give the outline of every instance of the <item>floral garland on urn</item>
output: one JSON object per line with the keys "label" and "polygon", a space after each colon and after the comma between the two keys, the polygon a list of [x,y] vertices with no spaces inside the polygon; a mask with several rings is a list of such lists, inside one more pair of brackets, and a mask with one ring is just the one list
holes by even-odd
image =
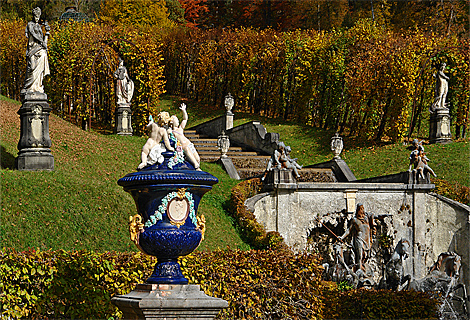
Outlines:
{"label": "floral garland on urn", "polygon": [[178,192],[174,191],[168,194],[163,198],[161,203],[158,208],[153,215],[150,215],[148,221],[143,225],[148,228],[156,224],[160,220],[162,220],[162,216],[167,210],[169,203],[174,199],[181,199],[186,198],[189,203],[189,216],[194,225],[197,225],[197,220],[195,211],[194,206],[194,202],[192,194],[188,192],[184,192],[184,197],[181,196],[181,192],[179,189]]}

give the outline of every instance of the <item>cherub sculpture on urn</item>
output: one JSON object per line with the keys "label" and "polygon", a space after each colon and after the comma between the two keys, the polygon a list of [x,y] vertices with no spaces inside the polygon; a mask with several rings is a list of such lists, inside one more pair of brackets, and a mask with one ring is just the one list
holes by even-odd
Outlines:
{"label": "cherub sculpture on urn", "polygon": [[226,301],[207,296],[194,285],[190,285],[182,273],[177,258],[189,254],[196,249],[204,238],[205,226],[205,217],[197,215],[198,206],[203,195],[212,189],[213,184],[218,183],[218,179],[212,175],[199,169],[199,163],[187,155],[191,149],[183,150],[182,142],[186,143],[182,130],[186,124],[187,116],[185,107],[183,104],[180,109],[184,112],[183,122],[178,126],[181,130],[175,131],[176,116],[170,117],[167,112],[160,112],[155,122],[151,116],[148,127],[151,131],[149,138],[142,150],[142,161],[137,172],[130,173],[118,180],[118,184],[131,194],[136,203],[138,214],[131,216],[129,223],[131,239],[143,253],[157,257],[157,261],[152,275],[146,280],[146,284],[137,285],[137,289],[126,296],[115,296],[112,302],[123,310],[129,308],[137,300],[148,299],[145,308],[149,308],[148,298],[143,298],[143,292],[147,292],[149,297],[158,290],[167,292],[156,296],[151,300],[155,308],[160,308],[162,297],[167,297],[172,301],[174,310],[184,308],[177,304],[182,303],[179,298],[170,299],[172,297],[181,297],[185,292],[194,298],[194,291],[201,295],[193,301],[211,300],[211,305],[219,303],[220,309],[211,309],[215,316],[221,309],[227,306]]}

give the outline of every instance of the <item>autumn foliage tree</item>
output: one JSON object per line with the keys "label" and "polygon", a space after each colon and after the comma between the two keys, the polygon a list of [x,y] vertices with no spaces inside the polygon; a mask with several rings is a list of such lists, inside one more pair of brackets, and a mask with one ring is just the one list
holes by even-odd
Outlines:
{"label": "autumn foliage tree", "polygon": [[[222,107],[223,96],[230,92],[235,96],[239,110],[270,117],[301,121],[305,124],[370,139],[399,141],[415,135],[426,136],[427,110],[433,98],[433,71],[440,62],[447,62],[450,79],[448,99],[456,137],[465,136],[469,120],[469,41],[464,35],[468,30],[468,16],[464,14],[468,4],[457,0],[402,2],[384,0],[362,1],[286,1],[260,0],[238,1],[202,0],[110,0],[101,2],[100,24],[54,26],[50,41],[51,68],[59,77],[46,77],[46,86],[59,89],[50,95],[55,111],[65,115],[67,109],[73,108],[72,117],[112,123],[114,103],[112,71],[119,55],[123,56],[131,74],[136,81],[136,119],[140,128],[155,104],[146,105],[149,97],[155,100],[165,91],[198,100],[214,108]],[[2,92],[17,99],[24,74],[24,20],[7,19],[1,22]],[[179,27],[173,14],[178,10],[174,1],[180,1],[190,28]],[[105,46],[115,39],[128,40],[136,46],[122,41]],[[432,15],[428,20],[424,13]]]}
{"label": "autumn foliage tree", "polygon": [[412,135],[426,136],[424,121],[429,118],[428,108],[432,102],[434,81],[432,75],[439,62],[447,62],[451,79],[450,88],[451,115],[461,131],[468,126],[468,91],[465,87],[469,70],[468,40],[442,35],[429,34],[419,30],[402,34],[379,25],[369,19],[363,19],[347,30],[317,31],[313,30],[280,32],[269,29],[260,30],[247,28],[203,31],[197,30],[176,32],[164,40],[165,72],[168,92],[182,94],[217,108],[222,106],[223,97],[229,92],[236,97],[238,110],[266,116],[300,121],[306,124],[360,136],[367,139],[401,141]]}

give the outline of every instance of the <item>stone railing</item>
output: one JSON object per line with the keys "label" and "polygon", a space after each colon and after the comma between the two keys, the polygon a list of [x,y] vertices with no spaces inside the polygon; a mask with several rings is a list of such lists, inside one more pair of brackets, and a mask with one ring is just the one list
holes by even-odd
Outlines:
{"label": "stone railing", "polygon": [[231,145],[235,145],[269,155],[271,155],[277,147],[277,143],[279,142],[279,133],[268,133],[263,125],[258,122],[254,121],[232,128],[227,128],[227,115],[224,115],[193,127],[189,130],[195,130],[198,134],[202,134],[212,138],[218,138],[218,137],[224,129],[227,136],[229,136]]}

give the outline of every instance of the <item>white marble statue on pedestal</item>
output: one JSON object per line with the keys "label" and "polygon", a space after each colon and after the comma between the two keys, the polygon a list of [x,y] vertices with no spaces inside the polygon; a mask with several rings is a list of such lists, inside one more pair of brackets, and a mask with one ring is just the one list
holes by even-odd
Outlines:
{"label": "white marble statue on pedestal", "polygon": [[437,79],[436,80],[434,102],[430,108],[430,112],[433,112],[437,109],[446,109],[446,102],[445,102],[448,90],[448,83],[449,77],[445,75],[444,71],[446,67],[446,63],[442,63],[439,67],[438,71],[432,76]]}
{"label": "white marble statue on pedestal", "polygon": [[[27,66],[24,86],[20,93],[23,95],[35,92],[44,93],[43,80],[45,76],[50,74],[47,52],[47,44],[50,28],[47,22],[40,24],[39,22],[41,14],[41,9],[37,7],[32,10],[33,20],[28,23],[25,30],[25,34],[28,39],[26,53]],[[45,26],[46,33],[43,34],[42,26]]]}
{"label": "white marble statue on pedestal", "polygon": [[115,71],[114,76],[117,79],[116,84],[116,89],[117,103],[118,105],[123,104],[130,104],[133,95],[134,89],[134,82],[130,78],[127,71],[126,67],[124,65],[124,61],[119,57],[119,68]]}

